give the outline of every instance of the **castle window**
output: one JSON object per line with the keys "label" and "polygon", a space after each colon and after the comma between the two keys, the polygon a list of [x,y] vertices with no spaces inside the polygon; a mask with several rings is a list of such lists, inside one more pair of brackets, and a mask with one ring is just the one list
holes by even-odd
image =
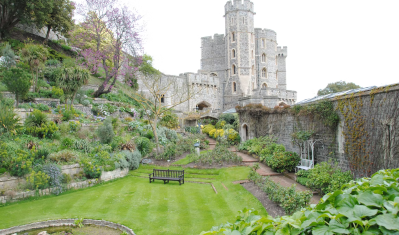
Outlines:
{"label": "castle window", "polygon": [[266,89],[267,88],[267,84],[265,83],[262,84],[262,89]]}
{"label": "castle window", "polygon": [[160,103],[164,103],[165,101],[164,95],[157,95],[158,99],[159,99]]}
{"label": "castle window", "polygon": [[237,87],[236,82],[233,82],[232,86],[232,90],[234,93],[237,92]]}
{"label": "castle window", "polygon": [[217,74],[215,73],[211,73],[210,76],[213,77],[217,77]]}
{"label": "castle window", "polygon": [[236,58],[236,52],[234,48],[232,51],[232,58]]}
{"label": "castle window", "polygon": [[236,74],[237,73],[237,69],[235,65],[232,65],[232,74]]}
{"label": "castle window", "polygon": [[235,34],[236,33],[232,32],[232,42],[235,42]]}
{"label": "castle window", "polygon": [[231,17],[231,24],[234,24],[234,17]]}
{"label": "castle window", "polygon": [[262,47],[262,48],[266,48],[266,40],[264,39],[262,39],[262,45],[261,43]]}
{"label": "castle window", "polygon": [[262,63],[266,63],[266,54],[262,54],[262,55],[261,59]]}
{"label": "castle window", "polygon": [[267,78],[267,72],[266,68],[263,68],[262,71],[262,76],[263,78]]}

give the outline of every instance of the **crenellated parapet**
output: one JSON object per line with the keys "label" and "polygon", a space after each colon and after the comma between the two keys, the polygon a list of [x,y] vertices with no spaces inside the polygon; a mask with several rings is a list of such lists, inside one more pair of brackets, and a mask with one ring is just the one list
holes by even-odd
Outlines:
{"label": "crenellated parapet", "polygon": [[248,11],[253,13],[254,14],[255,14],[254,9],[254,4],[249,0],[243,0],[245,1],[239,0],[233,0],[233,3],[232,1],[228,1],[225,6],[225,14],[236,11]]}
{"label": "crenellated parapet", "polygon": [[283,58],[287,57],[287,46],[281,47],[282,46],[278,46],[277,49],[277,56],[280,57],[285,57]]}
{"label": "crenellated parapet", "polygon": [[255,28],[255,33],[257,38],[263,38],[274,41],[277,41],[277,34],[274,30],[268,29]]}

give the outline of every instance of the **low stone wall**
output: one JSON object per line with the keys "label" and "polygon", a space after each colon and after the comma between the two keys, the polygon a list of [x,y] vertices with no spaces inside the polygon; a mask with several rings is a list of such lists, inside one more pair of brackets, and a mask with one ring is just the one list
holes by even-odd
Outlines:
{"label": "low stone wall", "polygon": [[64,173],[73,176],[71,175],[80,174],[78,173],[83,172],[83,170],[80,166],[79,164],[76,164],[72,165],[66,165],[61,167],[62,171],[62,173]]}
{"label": "low stone wall", "polygon": [[14,93],[8,92],[1,92],[1,96],[4,98],[7,98],[16,100],[16,97]]}
{"label": "low stone wall", "polygon": [[92,115],[92,105],[87,106],[81,105],[73,105],[73,108],[76,110],[78,110],[82,112],[86,115]]}
{"label": "low stone wall", "polygon": [[44,104],[50,106],[51,103],[54,103],[56,107],[60,105],[60,99],[43,98],[42,98],[35,98],[34,101],[36,104]]}
{"label": "low stone wall", "polygon": [[[78,220],[76,219],[62,219],[58,220],[55,220],[39,222],[26,225],[18,226],[6,229],[0,230],[0,235],[8,235],[25,231],[35,229],[43,229],[51,227],[71,226],[75,226],[75,220]],[[82,223],[84,225],[94,225],[98,226],[107,227],[114,229],[120,230],[125,233],[131,235],[135,235],[135,234],[132,229],[129,228],[123,225],[118,224],[107,221],[102,220],[98,220],[84,219]]]}
{"label": "low stone wall", "polygon": [[110,102],[106,99],[98,98],[94,98],[93,101],[94,104],[105,104]]}
{"label": "low stone wall", "polygon": [[[18,188],[18,185],[26,183],[26,181],[24,178],[12,177],[9,176],[0,178],[0,196],[0,203],[5,203],[7,202],[20,200],[29,197],[36,196],[36,191],[16,192],[11,190]],[[100,182],[106,182],[115,179],[125,177],[129,173],[129,169],[118,169],[108,172],[102,172],[100,179],[92,179],[84,181],[71,183],[67,185],[67,189],[77,189],[89,187],[93,186]],[[83,169],[79,167],[79,164],[62,166],[62,172],[72,175],[83,171]],[[37,192],[39,196],[47,195],[51,194],[54,190],[54,188],[50,188],[48,189],[44,189]]]}

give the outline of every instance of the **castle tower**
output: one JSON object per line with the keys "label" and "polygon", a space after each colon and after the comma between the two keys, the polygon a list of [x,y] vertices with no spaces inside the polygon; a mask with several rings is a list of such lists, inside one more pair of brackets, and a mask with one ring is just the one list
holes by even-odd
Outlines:
{"label": "castle tower", "polygon": [[251,95],[253,90],[257,87],[256,80],[255,46],[254,17],[254,4],[249,0],[234,0],[232,1],[228,1],[225,6],[225,37],[226,57],[227,77],[225,85],[225,90],[224,94],[226,98],[225,102],[236,100],[236,96],[247,96]]}
{"label": "castle tower", "polygon": [[278,69],[277,73],[278,87],[280,89],[286,89],[286,62],[287,52],[287,48],[285,45],[283,48],[279,47],[277,49],[277,57]]}

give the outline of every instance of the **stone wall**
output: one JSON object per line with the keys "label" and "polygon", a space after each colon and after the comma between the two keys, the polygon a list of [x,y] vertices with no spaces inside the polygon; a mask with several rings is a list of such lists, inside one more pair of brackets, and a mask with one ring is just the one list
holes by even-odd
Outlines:
{"label": "stone wall", "polygon": [[54,107],[56,107],[60,105],[60,99],[43,98],[35,98],[34,101],[36,104],[44,104],[50,106],[51,106],[52,103]]}
{"label": "stone wall", "polygon": [[[0,178],[0,203],[5,203],[10,201],[14,201],[29,197],[35,196],[37,195],[35,191],[17,191],[19,187],[24,185],[26,182],[25,178],[17,177],[12,177],[7,174]],[[100,179],[94,179],[78,182],[74,182],[67,185],[67,189],[77,189],[89,187],[94,185],[100,182],[106,182],[115,179],[124,177],[129,174],[129,169],[115,169],[117,170],[107,172],[103,171]],[[78,164],[62,166],[62,172],[70,175],[78,174],[84,170]],[[54,189],[47,189],[39,190],[38,195],[46,195],[50,194]]]}
{"label": "stone wall", "polygon": [[[20,226],[16,226],[11,228],[5,229],[0,230],[0,235],[7,235],[19,233],[24,231],[43,228],[45,231],[45,228],[53,227],[70,226],[76,226],[74,221],[78,219],[68,219],[52,220],[34,223]],[[132,229],[129,228],[123,225],[118,224],[102,220],[98,220],[84,219],[82,223],[84,225],[94,225],[98,226],[107,227],[114,229],[120,230],[124,232],[129,235],[135,235],[135,234]]]}
{"label": "stone wall", "polygon": [[[331,98],[335,110],[340,118],[340,124],[334,128],[329,127],[314,115],[295,115],[291,112],[265,114],[259,117],[252,116],[248,111],[240,113],[240,136],[244,140],[262,136],[275,135],[279,144],[285,145],[287,150],[299,153],[299,147],[292,145],[292,133],[299,131],[314,131],[316,139],[321,140],[315,144],[315,164],[332,159],[337,161],[342,169],[351,171],[357,176],[364,176],[369,175],[381,169],[394,168],[399,167],[399,118],[399,84],[355,93],[344,96]],[[340,110],[349,110],[348,114]],[[311,105],[311,102],[303,105]],[[244,128],[248,127],[248,131]]]}

